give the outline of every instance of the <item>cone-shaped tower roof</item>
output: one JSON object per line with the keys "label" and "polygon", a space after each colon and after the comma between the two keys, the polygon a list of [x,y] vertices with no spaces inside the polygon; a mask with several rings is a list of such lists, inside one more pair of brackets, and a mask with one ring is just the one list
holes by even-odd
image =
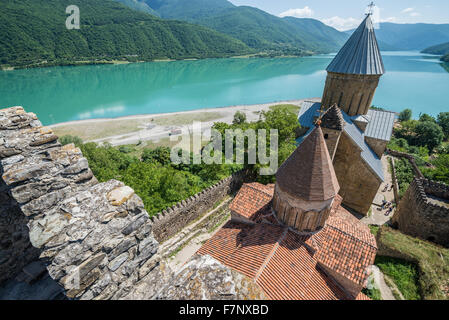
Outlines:
{"label": "cone-shaped tower roof", "polygon": [[329,72],[349,74],[372,75],[381,75],[385,73],[384,65],[375,34],[374,28],[370,14],[369,13],[365,19],[352,35],[330,64],[326,70]]}
{"label": "cone-shaped tower roof", "polygon": [[328,200],[336,196],[340,188],[326,144],[321,127],[317,127],[311,132],[293,153],[282,165],[279,169],[276,175],[277,183],[280,188],[292,196],[300,198],[307,201],[323,201]]}
{"label": "cone-shaped tower roof", "polygon": [[332,105],[321,118],[321,126],[324,128],[332,129],[336,130],[341,131],[345,128],[344,127],[345,122],[342,114],[340,110],[336,104]]}

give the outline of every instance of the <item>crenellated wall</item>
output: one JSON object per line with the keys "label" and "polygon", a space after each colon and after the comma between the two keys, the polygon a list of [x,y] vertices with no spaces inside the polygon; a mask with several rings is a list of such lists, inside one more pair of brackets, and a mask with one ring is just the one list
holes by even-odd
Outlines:
{"label": "crenellated wall", "polygon": [[157,251],[158,245],[152,234],[153,224],[144,208],[142,201],[131,188],[118,181],[113,180],[98,184],[80,150],[73,145],[61,146],[51,130],[42,126],[34,114],[25,112],[21,107],[0,110],[0,283],[12,281],[23,281],[31,283],[46,273],[60,288],[65,297],[77,299],[119,299],[129,294],[137,283],[146,276],[157,264],[157,260],[152,258]]}
{"label": "crenellated wall", "polygon": [[449,246],[449,186],[425,179],[415,178],[404,195],[393,218],[393,225],[403,232],[407,234],[437,243],[445,246]]}
{"label": "crenellated wall", "polygon": [[414,156],[406,153],[404,153],[389,149],[386,149],[387,154],[388,154],[395,157],[402,158],[406,158],[412,166],[415,176],[419,178],[425,178],[424,176],[417,165]]}
{"label": "crenellated wall", "polygon": [[215,204],[229,195],[240,189],[245,179],[245,175],[243,171],[241,171],[227,178],[191,197],[176,204],[153,217],[151,217],[153,224],[153,233],[158,242],[163,242],[176,234],[186,226],[200,217],[204,214],[212,210]]}

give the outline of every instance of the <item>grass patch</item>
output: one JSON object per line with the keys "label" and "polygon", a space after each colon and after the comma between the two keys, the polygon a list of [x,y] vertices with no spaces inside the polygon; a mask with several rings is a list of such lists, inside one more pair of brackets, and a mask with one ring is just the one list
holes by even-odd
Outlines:
{"label": "grass patch", "polygon": [[109,120],[94,122],[78,123],[63,125],[52,128],[56,135],[60,137],[67,135],[78,136],[84,141],[90,141],[120,135],[137,132],[144,129],[140,127],[150,124],[154,124],[162,126],[177,126],[191,124],[195,121],[206,122],[220,119],[222,117],[222,113],[216,112],[195,112],[197,113],[177,114],[162,116],[156,116],[153,118],[149,117],[138,119]]}
{"label": "grass patch", "polygon": [[[384,226],[379,229],[377,236],[377,242],[380,247],[385,247],[390,250],[398,253],[417,266],[417,276],[418,298],[429,300],[445,300],[449,299],[449,249],[434,244],[420,239],[411,237],[389,227]],[[411,280],[405,281],[405,279],[395,278],[394,267],[394,260],[389,263],[385,260],[376,260],[383,265],[378,267],[393,280],[406,298],[417,297],[412,284],[410,284]],[[395,267],[397,272],[403,272],[403,278],[407,275],[412,278],[414,275],[412,268],[401,262],[403,267],[399,266]],[[387,272],[392,271],[392,276]],[[383,268],[387,269],[384,272]]]}
{"label": "grass patch", "polygon": [[408,300],[420,300],[421,298],[419,291],[419,273],[416,264],[399,259],[389,257],[377,256],[375,261],[375,265],[378,266],[381,271],[392,279],[407,301]]}
{"label": "grass patch", "polygon": [[298,114],[300,109],[300,107],[296,105],[288,104],[281,104],[279,105],[272,106],[271,105],[270,110],[274,110],[278,109],[285,108],[289,111],[294,112],[292,113]]}
{"label": "grass patch", "polygon": [[226,214],[219,220],[219,222],[208,230],[208,233],[212,233],[220,227],[223,223],[229,219],[231,215],[230,214],[230,213]]}
{"label": "grass patch", "polygon": [[363,293],[367,296],[373,300],[382,300],[381,294],[380,290],[379,290],[375,288],[369,289],[365,288],[362,290],[362,294]]}
{"label": "grass patch", "polygon": [[150,121],[146,120],[110,120],[112,121],[107,121],[84,123],[80,123],[68,125],[64,125],[52,128],[56,135],[60,137],[67,135],[78,136],[84,141],[94,140],[123,134],[136,132],[142,129],[138,127]]}
{"label": "grass patch", "polygon": [[378,232],[380,228],[379,226],[374,225],[370,225],[369,227],[372,234],[376,237]]}
{"label": "grass patch", "polygon": [[217,120],[223,116],[222,113],[216,112],[196,112],[194,113],[176,114],[154,118],[154,123],[158,125],[164,126],[175,125],[186,125],[191,124],[195,121],[203,122],[207,122]]}

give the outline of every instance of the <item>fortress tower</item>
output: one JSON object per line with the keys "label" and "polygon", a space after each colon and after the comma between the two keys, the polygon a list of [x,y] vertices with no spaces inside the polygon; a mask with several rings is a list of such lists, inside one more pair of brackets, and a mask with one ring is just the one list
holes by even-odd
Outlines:
{"label": "fortress tower", "polygon": [[325,110],[335,104],[349,116],[366,115],[370,109],[375,92],[380,78],[385,72],[384,66],[376,38],[374,28],[371,17],[368,13],[366,18],[356,30],[331,63],[326,70],[328,74],[323,95],[322,104]]}
{"label": "fortress tower", "polygon": [[294,228],[301,232],[312,232],[317,231],[323,228],[330,214],[334,199],[337,195],[340,188],[336,176],[321,127],[317,127],[310,134],[284,163],[279,169],[276,175],[276,182],[273,200],[273,207],[277,216],[284,224]]}

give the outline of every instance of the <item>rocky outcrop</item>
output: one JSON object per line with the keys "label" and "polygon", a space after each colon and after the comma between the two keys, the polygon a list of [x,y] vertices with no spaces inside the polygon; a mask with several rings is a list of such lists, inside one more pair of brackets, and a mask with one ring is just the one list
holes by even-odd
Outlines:
{"label": "rocky outcrop", "polygon": [[80,150],[73,145],[61,146],[51,130],[42,126],[34,114],[25,112],[20,106],[0,111],[0,282],[11,280],[31,283],[41,277],[59,286],[65,297],[76,299],[120,299],[130,293],[135,285],[146,276],[158,263],[152,258],[157,251],[158,243],[152,235],[152,224],[141,200],[132,189],[115,180],[98,184]]}

